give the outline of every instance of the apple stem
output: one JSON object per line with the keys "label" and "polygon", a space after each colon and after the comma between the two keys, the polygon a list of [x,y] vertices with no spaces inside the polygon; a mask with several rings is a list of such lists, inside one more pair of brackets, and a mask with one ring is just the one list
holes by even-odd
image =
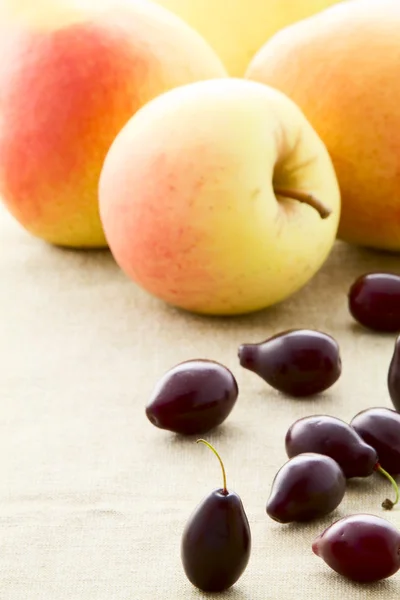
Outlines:
{"label": "apple stem", "polygon": [[198,439],[196,443],[202,443],[209,447],[219,460],[222,469],[223,479],[223,494],[226,495],[228,494],[226,478],[226,474],[225,470],[224,465],[220,456],[213,446],[210,443],[203,439]]}
{"label": "apple stem", "polygon": [[307,204],[318,212],[321,218],[322,219],[326,219],[331,215],[332,211],[327,207],[316,197],[309,193],[291,189],[278,188],[274,188],[274,191],[277,196],[279,196],[295,200]]}
{"label": "apple stem", "polygon": [[388,479],[391,483],[395,491],[396,496],[394,502],[387,498],[382,504],[382,508],[386,510],[391,510],[399,501],[399,489],[397,484],[393,477],[385,470],[381,466],[378,462],[374,470],[378,471]]}

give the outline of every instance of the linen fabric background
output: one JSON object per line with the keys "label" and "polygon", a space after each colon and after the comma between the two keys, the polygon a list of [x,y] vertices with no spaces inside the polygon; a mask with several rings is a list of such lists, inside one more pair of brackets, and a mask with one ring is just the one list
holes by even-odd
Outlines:
{"label": "linen fabric background", "polygon": [[[386,382],[395,336],[370,333],[353,322],[347,307],[347,290],[357,276],[370,270],[399,270],[399,256],[360,249],[338,242],[324,267],[305,288],[283,304],[247,317],[209,318],[183,313],[151,297],[128,280],[117,267],[108,251],[81,252],[56,249],[28,235],[0,208],[0,313],[1,317],[0,438],[0,600],[186,600],[217,597],[231,600],[394,599],[400,595],[400,573],[384,582],[364,587],[342,579],[312,553],[311,542],[326,527],[341,516],[365,512],[381,515],[400,528],[400,507],[383,514],[381,501],[393,493],[388,482],[378,475],[349,482],[345,500],[332,515],[306,525],[279,525],[267,517],[265,508],[274,474],[287,461],[283,442],[288,427],[298,418],[323,412],[349,421],[360,410],[375,406],[391,406]],[[165,371],[182,360],[200,357],[214,359],[227,365],[237,377],[240,393],[236,407],[224,425],[204,437],[216,446],[225,463],[229,488],[240,494],[249,518],[253,539],[251,560],[239,583],[224,595],[203,595],[186,580],[180,561],[180,537],[188,517],[204,496],[222,484],[219,463],[205,446],[152,427],[143,411],[155,384]],[[287,398],[267,386],[260,378],[238,366],[237,350],[240,343],[261,341],[276,332],[299,327],[315,328],[332,334],[340,344],[343,363],[343,376],[329,391],[313,399],[297,400]]]}

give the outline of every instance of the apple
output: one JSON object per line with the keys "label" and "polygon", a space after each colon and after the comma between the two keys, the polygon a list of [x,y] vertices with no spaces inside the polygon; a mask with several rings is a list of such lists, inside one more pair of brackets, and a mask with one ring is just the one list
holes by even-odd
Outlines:
{"label": "apple", "polygon": [[99,215],[97,189],[102,165],[108,149],[120,129],[142,105],[166,90],[195,81],[227,76],[221,61],[199,34],[170,12],[145,0],[82,2],[31,2],[9,2],[3,9],[0,19],[0,48],[3,59],[0,63],[0,193],[10,212],[32,234],[54,244],[79,248],[107,246]]}
{"label": "apple", "polygon": [[144,289],[170,304],[197,313],[220,315],[231,315],[258,310],[283,300],[304,285],[322,265],[334,244],[340,212],[340,195],[336,177],[327,149],[296,105],[282,93],[258,83],[231,78],[189,84],[163,94],[143,107],[124,127],[113,142],[104,163],[99,186],[100,213],[108,243],[116,261],[127,275]]}
{"label": "apple", "polygon": [[220,56],[232,76],[242,77],[250,60],[262,45],[275,33],[285,26],[317,12],[341,0],[155,0],[160,4],[186,20],[193,27],[197,29],[212,46]]}
{"label": "apple", "polygon": [[396,0],[358,0],[340,4],[280,32],[261,49],[248,67],[246,78],[273,86],[290,96],[300,107],[325,143],[332,158],[341,188],[342,212],[338,235],[344,240],[354,244],[392,251],[400,251],[400,85],[399,69],[400,49],[400,3]]}

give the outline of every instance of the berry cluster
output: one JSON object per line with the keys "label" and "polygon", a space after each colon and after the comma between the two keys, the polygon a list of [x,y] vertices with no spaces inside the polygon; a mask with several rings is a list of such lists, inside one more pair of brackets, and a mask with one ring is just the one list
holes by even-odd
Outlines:
{"label": "berry cluster", "polygon": [[[345,495],[347,478],[368,477],[377,471],[388,478],[395,489],[395,500],[386,499],[381,505],[386,511],[391,509],[399,502],[399,489],[393,477],[400,474],[400,412],[400,338],[399,334],[388,374],[388,389],[395,409],[373,408],[358,413],[349,424],[334,416],[314,415],[296,421],[286,433],[285,444],[288,460],[275,475],[266,509],[268,516],[280,523],[311,520],[331,513],[340,503]],[[210,493],[192,515],[183,532],[181,550],[182,563],[188,579],[202,591],[223,591],[232,586],[244,572],[250,556],[251,534],[247,517],[240,497],[227,489],[224,465],[218,453],[206,440],[199,439],[214,452],[220,462],[223,474],[223,487]],[[186,435],[203,434],[224,422],[234,408],[239,392],[235,377],[226,366],[211,360],[199,359],[181,363],[166,373],[158,383],[146,408],[146,416],[155,427]],[[331,387],[339,378],[342,370],[339,345],[331,336],[318,331],[303,329],[283,332],[257,344],[242,344],[237,352],[241,366],[255,373],[277,390],[295,397],[315,395]],[[400,567],[400,532],[386,520],[378,516],[360,514],[347,517],[332,524],[312,544],[313,551],[338,573],[355,581],[364,582],[378,581],[396,573]],[[377,331],[400,332],[400,276],[373,272],[358,278],[349,290],[349,309],[353,317],[364,326]]]}

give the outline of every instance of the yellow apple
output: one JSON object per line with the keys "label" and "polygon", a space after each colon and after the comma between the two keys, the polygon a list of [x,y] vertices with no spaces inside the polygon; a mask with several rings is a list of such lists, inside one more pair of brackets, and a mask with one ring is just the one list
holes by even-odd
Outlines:
{"label": "yellow apple", "polygon": [[227,78],[183,86],[160,96],[146,105],[126,124],[113,143],[107,155],[100,178],[99,194],[101,219],[110,248],[117,262],[127,275],[149,292],[171,304],[197,313],[230,315],[262,309],[286,298],[305,284],[323,264],[335,240],[340,210],[340,196],[335,173],[327,149],[296,105],[283,94],[266,86],[241,79]]}
{"label": "yellow apple", "polygon": [[272,35],[285,26],[317,12],[341,0],[154,0],[169,9],[184,19],[193,27],[198,30],[217,52],[222,59],[229,73],[233,76],[241,77],[253,56],[258,50]]}
{"label": "yellow apple", "polygon": [[342,209],[339,236],[350,243],[400,252],[400,79],[399,75],[400,47],[400,3],[396,0],[355,0],[340,4],[280,32],[261,49],[248,68],[247,78],[272,85],[289,95],[300,107],[325,143],[333,160],[341,189]]}
{"label": "yellow apple", "polygon": [[0,64],[0,193],[10,212],[31,233],[51,243],[74,247],[99,247],[107,245],[99,218],[97,190],[100,171],[107,151],[117,133],[138,108],[162,92],[182,84],[227,75],[222,62],[201,36],[180,19],[161,7],[142,0],[111,1],[57,0],[3,0],[0,17],[0,49],[2,57]]}

